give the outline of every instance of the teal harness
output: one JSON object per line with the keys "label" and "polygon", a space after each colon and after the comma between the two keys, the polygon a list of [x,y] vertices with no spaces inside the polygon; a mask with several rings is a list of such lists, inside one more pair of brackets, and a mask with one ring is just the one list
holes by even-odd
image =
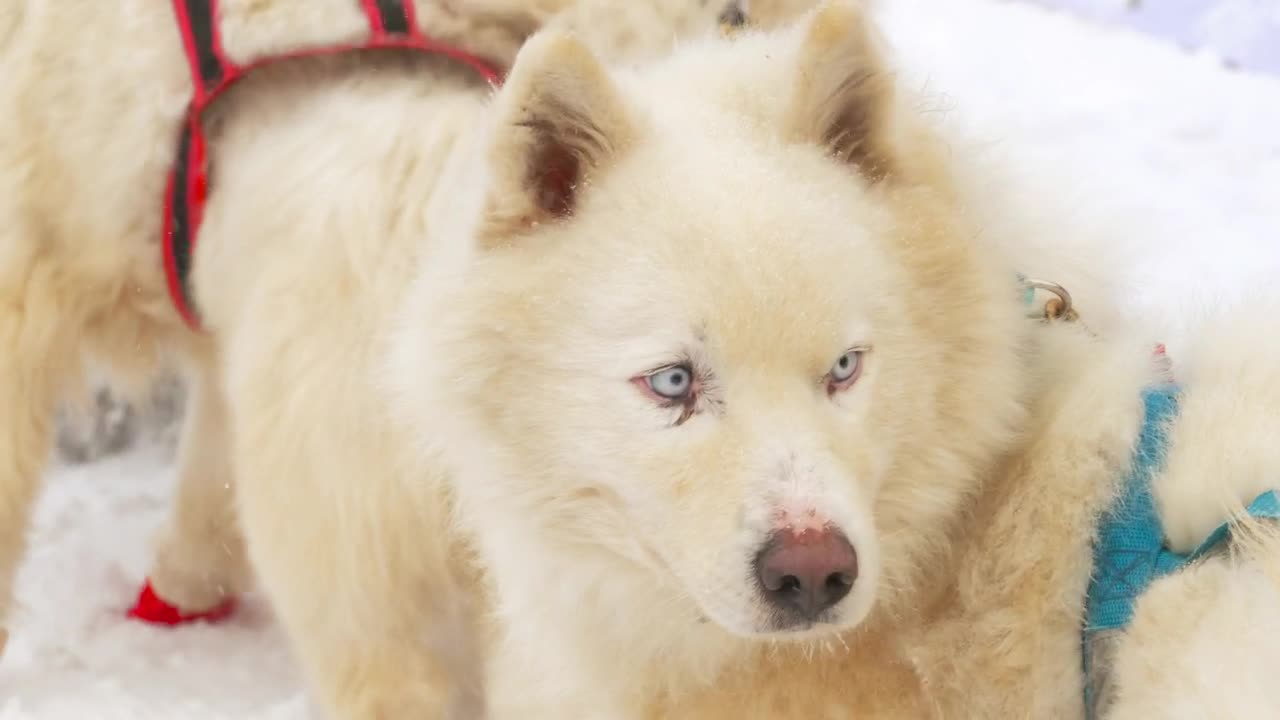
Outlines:
{"label": "teal harness", "polygon": [[[1106,687],[1110,666],[1110,651],[1132,619],[1135,602],[1155,580],[1184,568],[1222,545],[1230,536],[1231,522],[1221,524],[1186,556],[1165,548],[1162,526],[1150,491],[1153,477],[1163,466],[1167,449],[1167,432],[1178,411],[1179,388],[1173,381],[1164,381],[1143,390],[1144,418],[1128,474],[1122,482],[1117,499],[1101,518],[1093,553],[1093,568],[1086,598],[1082,640],[1086,717],[1093,720],[1106,703]],[[1024,306],[1034,306],[1037,289],[1051,291],[1060,301],[1055,311],[1047,305],[1043,314],[1031,314],[1044,320],[1075,319],[1070,293],[1056,283],[1034,280],[1018,274]],[[1269,490],[1256,497],[1244,510],[1252,518],[1280,520],[1280,495]],[[1164,356],[1164,346],[1157,346],[1156,356]]]}
{"label": "teal harness", "polygon": [[[1143,392],[1145,416],[1129,473],[1120,488],[1120,495],[1110,509],[1102,516],[1093,557],[1093,572],[1087,595],[1083,642],[1086,714],[1090,718],[1096,717],[1101,691],[1094,673],[1101,642],[1109,636],[1116,637],[1131,621],[1136,600],[1155,580],[1184,568],[1219,546],[1230,535],[1230,522],[1220,525],[1190,553],[1182,556],[1165,548],[1162,528],[1151,493],[1151,479],[1162,467],[1166,452],[1168,427],[1177,414],[1179,387],[1171,382],[1148,387]],[[1274,491],[1266,491],[1252,501],[1246,509],[1249,517],[1280,519],[1280,499]]]}

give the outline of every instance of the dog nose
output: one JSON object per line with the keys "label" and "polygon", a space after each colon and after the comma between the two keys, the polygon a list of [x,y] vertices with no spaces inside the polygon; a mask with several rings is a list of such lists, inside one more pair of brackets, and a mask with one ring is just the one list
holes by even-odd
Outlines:
{"label": "dog nose", "polygon": [[774,532],[756,558],[757,577],[767,601],[772,607],[797,621],[812,622],[824,611],[834,606],[848,595],[859,572],[856,551],[843,533],[831,528],[797,532],[786,530]]}

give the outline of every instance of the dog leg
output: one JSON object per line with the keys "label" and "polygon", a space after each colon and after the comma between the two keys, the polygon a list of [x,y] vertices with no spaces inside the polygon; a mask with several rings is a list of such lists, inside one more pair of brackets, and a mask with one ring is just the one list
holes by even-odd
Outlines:
{"label": "dog leg", "polygon": [[[72,365],[70,349],[62,346],[61,340],[67,337],[57,315],[58,302],[50,275],[37,263],[23,263],[20,258],[11,258],[9,267],[0,268],[0,451],[0,652],[7,637],[4,627],[12,599],[14,577],[25,552],[31,513],[51,446],[58,390]],[[5,250],[10,238],[0,236],[0,251]]]}
{"label": "dog leg", "polygon": [[[350,378],[368,371],[358,347],[350,355],[335,351],[342,343],[322,337],[316,344],[327,350],[310,354],[295,334],[276,327],[285,313],[277,311],[272,327],[241,327],[245,340],[227,348],[228,393],[240,516],[250,557],[261,587],[266,591],[317,696],[337,720],[427,720],[478,715],[450,709],[476,703],[479,696],[468,607],[451,554],[446,506],[429,471],[404,453],[413,444],[384,421],[383,399]],[[294,342],[289,352],[272,347],[279,338]]]}
{"label": "dog leg", "polygon": [[213,362],[200,362],[194,380],[179,453],[179,481],[176,498],[168,523],[160,537],[150,580],[131,616],[165,625],[195,619],[216,619],[232,609],[236,593],[246,590],[251,579],[236,513],[226,412]]}
{"label": "dog leg", "polygon": [[[362,517],[342,513],[343,503],[314,502],[316,490],[298,490],[311,498],[284,504],[267,499],[261,491],[265,476],[305,472],[305,467],[288,468],[246,461],[238,465],[243,493],[244,525],[254,565],[316,693],[336,720],[384,720],[482,717],[475,712],[450,714],[449,706],[475,706],[481,696],[459,678],[467,675],[470,618],[462,611],[448,613],[442,602],[456,597],[447,568],[437,567],[435,576],[427,577],[414,552],[427,557],[437,555],[440,542],[424,523],[417,545],[403,544],[382,534],[382,526],[395,527],[408,513],[393,509]],[[384,467],[371,467],[366,474],[351,474],[348,481],[355,486],[384,473]],[[462,659],[451,669],[450,654]]]}

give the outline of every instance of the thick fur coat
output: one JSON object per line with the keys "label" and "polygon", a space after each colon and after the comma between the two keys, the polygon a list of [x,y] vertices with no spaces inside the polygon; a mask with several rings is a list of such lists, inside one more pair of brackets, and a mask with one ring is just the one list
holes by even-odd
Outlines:
{"label": "thick fur coat", "polygon": [[[236,506],[232,416],[228,416],[230,337],[213,322],[204,336],[186,329],[167,296],[161,260],[162,191],[192,87],[170,3],[159,0],[87,2],[11,2],[0,7],[0,272],[0,484],[0,619],[7,615],[12,583],[55,427],[55,407],[73,394],[87,364],[107,366],[127,389],[144,390],[158,366],[175,357],[190,375],[191,402],[179,452],[179,487],[173,516],[160,535],[152,582],[163,597],[187,611],[209,608],[248,585],[250,575]],[[450,163],[473,164],[491,89],[445,61],[384,54],[377,58],[299,61],[257,72],[217,104],[208,117],[216,188],[202,232],[199,264],[219,272],[241,249],[218,238],[256,213],[265,223],[252,236],[286,230],[296,242],[271,242],[258,248],[294,267],[284,272],[341,271],[326,302],[362,295],[358,285],[372,282],[388,300],[438,222],[446,224],[479,188],[446,198],[435,183]],[[717,32],[725,7],[682,0],[629,1],[618,13],[601,12],[611,0],[472,0],[466,3],[418,0],[418,22],[436,38],[465,48],[505,68],[530,34],[546,23],[577,34],[603,55],[630,62],[667,51],[679,40]],[[356,3],[345,0],[222,0],[220,20],[224,50],[239,63],[306,44],[356,41],[368,26]],[[325,702],[349,717],[367,717],[384,689],[361,679],[379,672],[364,656],[383,653],[392,667],[401,659],[378,649],[386,636],[410,643],[399,620],[359,630],[378,602],[355,601],[329,621],[300,616],[293,630],[331,626],[354,647],[349,652],[332,645],[317,654],[334,668],[314,668]],[[418,602],[411,574],[402,576],[376,552],[351,558],[384,577],[384,591],[410,607]],[[232,270],[232,282],[192,278],[213,321],[217,299],[259,285],[254,273]],[[370,497],[347,508],[333,507],[376,534]],[[316,515],[310,530],[341,541],[347,521]],[[325,574],[324,551],[315,545],[297,565]],[[778,22],[789,1],[765,2],[761,23]],[[362,465],[345,481],[353,492],[377,471]],[[287,306],[253,312],[270,324],[288,319]],[[306,528],[286,529],[296,551],[305,549]],[[391,673],[406,678],[429,678],[412,663]],[[392,533],[374,543],[385,550],[407,540]],[[378,589],[351,578],[352,598]],[[335,410],[348,400],[337,383],[331,399]],[[397,497],[391,472],[382,498]],[[354,364],[336,375],[355,379],[361,370]],[[306,470],[301,467],[279,475],[282,481]],[[292,220],[278,201],[295,208]]]}
{"label": "thick fur coat", "polygon": [[[1077,717],[1082,713],[1079,632],[1092,532],[1129,460],[1140,417],[1139,389],[1156,376],[1148,348],[1026,318],[1016,278],[1026,253],[982,200],[963,158],[913,111],[861,7],[834,0],[791,30],[691,43],[665,59],[602,61],[588,37],[500,24],[492,46],[518,53],[509,80],[495,96],[452,65],[395,57],[316,61],[264,70],[228,96],[213,122],[217,177],[195,259],[194,289],[208,335],[189,334],[168,304],[158,258],[158,200],[189,85],[164,3],[16,3],[0,13],[0,169],[0,368],[0,594],[7,591],[52,431],[53,404],[88,353],[142,376],[153,360],[175,351],[192,367],[195,396],[182,444],[180,491],[153,570],[156,589],[184,609],[206,608],[248,585],[251,568],[273,603],[321,700],[336,718],[466,717],[473,718]],[[1248,630],[1275,625],[1276,543],[1259,529],[1241,553],[1216,558],[1153,587],[1116,657],[1114,718],[1175,716],[1189,707],[1265,709],[1267,646]],[[1171,542],[1184,547],[1272,481],[1277,346],[1241,317],[1178,367],[1188,392],[1157,495]],[[842,536],[856,556],[845,595],[801,620],[769,598],[758,560],[782,532]],[[250,55],[272,48],[271,23],[228,23],[229,50]],[[1234,692],[1181,682],[1190,667],[1217,661]],[[56,31],[72,21],[96,28],[69,48]],[[102,82],[103,57],[138,86]],[[224,3],[269,16],[273,2]],[[1067,287],[1085,274],[1060,266]]]}

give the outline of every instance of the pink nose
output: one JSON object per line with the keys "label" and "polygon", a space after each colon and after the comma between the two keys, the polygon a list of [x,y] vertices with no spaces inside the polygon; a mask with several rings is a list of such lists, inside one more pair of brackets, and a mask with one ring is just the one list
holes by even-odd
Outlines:
{"label": "pink nose", "polygon": [[823,612],[833,607],[848,595],[857,576],[858,565],[856,552],[846,537],[836,529],[828,527],[820,530],[805,530],[798,532],[787,530],[774,532],[756,558],[757,577],[766,601],[776,611],[783,626],[807,625],[818,620]]}

